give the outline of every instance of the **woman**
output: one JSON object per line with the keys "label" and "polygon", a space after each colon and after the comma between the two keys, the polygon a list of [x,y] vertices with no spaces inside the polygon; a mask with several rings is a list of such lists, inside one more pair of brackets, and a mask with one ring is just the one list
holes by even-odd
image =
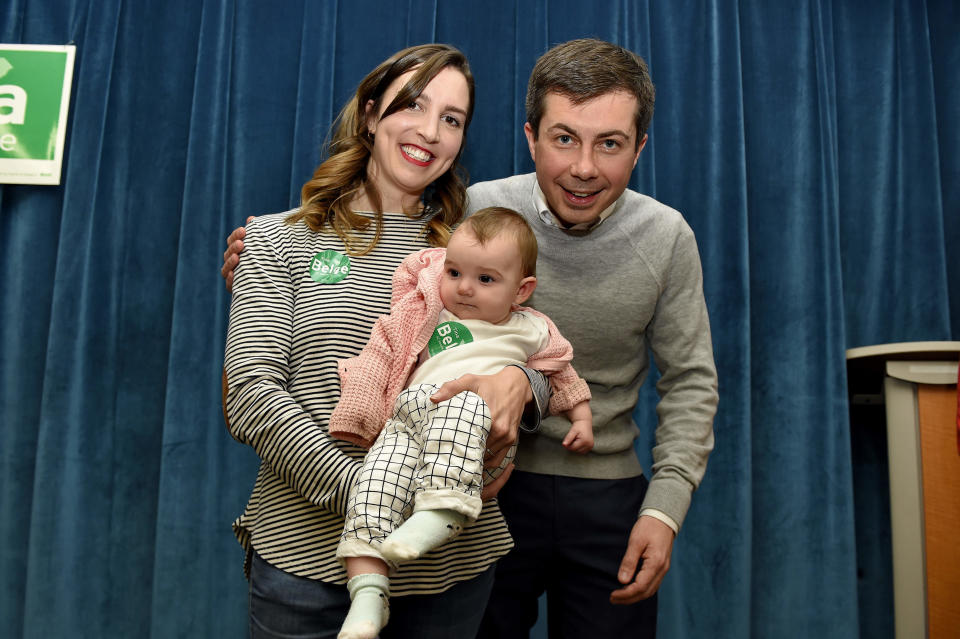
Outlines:
{"label": "woman", "polygon": [[[365,450],[328,436],[327,420],[340,395],[336,361],[359,353],[376,318],[389,310],[392,273],[408,253],[429,246],[444,246],[465,205],[465,187],[458,174],[458,162],[473,109],[473,79],[464,55],[452,47],[433,43],[399,51],[368,74],[340,115],[326,160],[302,190],[302,207],[294,212],[259,217],[247,226],[243,261],[236,271],[225,361],[225,411],[232,436],[255,449],[262,461],[252,496],[233,528],[248,554],[251,636],[334,637],[349,607],[345,573],[334,555],[343,524],[345,504]],[[491,586],[493,563],[512,545],[496,503],[487,502],[478,520],[450,544],[420,560],[406,564],[391,580],[391,620],[381,637],[474,636]]]}

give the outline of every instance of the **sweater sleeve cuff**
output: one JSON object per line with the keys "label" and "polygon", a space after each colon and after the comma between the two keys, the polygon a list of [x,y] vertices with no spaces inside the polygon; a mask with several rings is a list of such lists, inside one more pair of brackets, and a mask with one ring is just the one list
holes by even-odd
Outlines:
{"label": "sweater sleeve cuff", "polygon": [[533,400],[526,405],[520,426],[521,430],[528,433],[535,433],[539,431],[543,412],[549,404],[550,396],[550,386],[545,375],[539,371],[519,365],[513,364],[524,372],[530,384]]}
{"label": "sweater sleeve cuff", "polygon": [[676,523],[678,530],[682,525],[689,509],[694,488],[689,482],[675,473],[665,470],[655,471],[648,487],[641,509],[641,513],[646,510],[656,511],[663,513]]}
{"label": "sweater sleeve cuff", "polygon": [[679,530],[678,524],[670,517],[664,513],[658,510],[647,508],[648,509],[641,509],[640,516],[649,516],[659,520],[668,526],[673,530],[674,534],[678,534]]}

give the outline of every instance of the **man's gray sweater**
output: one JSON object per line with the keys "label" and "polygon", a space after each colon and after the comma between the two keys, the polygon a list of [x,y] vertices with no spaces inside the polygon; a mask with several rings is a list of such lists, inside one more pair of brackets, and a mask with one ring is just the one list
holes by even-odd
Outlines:
{"label": "man's gray sweater", "polygon": [[568,232],[540,217],[535,173],[472,185],[468,191],[468,214],[489,206],[505,206],[520,212],[534,229],[539,245],[538,286],[529,304],[550,317],[574,347],[573,367],[590,384],[596,447],[587,455],[572,454],[560,445],[570,425],[563,415],[545,418],[538,434],[521,436],[516,464],[520,471],[587,478],[612,479],[635,477],[643,472],[632,445],[639,431],[631,418],[640,388],[648,374],[651,352],[661,376],[656,388],[660,396],[651,482],[642,508],[661,510],[681,526],[689,507],[692,494],[701,481],[714,440],[712,425],[717,405],[717,379],[707,312],[702,289],[702,272],[694,234],[678,212],[644,195],[628,190],[619,198],[610,216],[587,232]]}

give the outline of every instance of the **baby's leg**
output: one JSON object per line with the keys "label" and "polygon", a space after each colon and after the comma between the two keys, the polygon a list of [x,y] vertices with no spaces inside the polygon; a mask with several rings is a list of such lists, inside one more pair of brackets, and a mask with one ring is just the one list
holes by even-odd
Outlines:
{"label": "baby's leg", "polygon": [[387,576],[387,566],[383,561],[369,557],[347,557],[346,562],[349,579],[347,586],[351,599],[351,606],[338,635],[338,639],[375,639],[380,630],[386,625],[389,615],[389,580]]}
{"label": "baby's leg", "polygon": [[404,390],[397,399],[394,416],[386,425],[365,458],[359,476],[348,500],[346,522],[336,556],[344,561],[350,578],[347,585],[351,598],[351,606],[337,639],[373,639],[386,623],[388,618],[389,581],[387,576],[389,567],[380,551],[383,540],[411,511],[413,482],[420,452],[419,430],[412,426],[424,413],[423,398]]}
{"label": "baby's leg", "polygon": [[491,422],[488,407],[479,396],[471,392],[464,392],[444,402],[429,407],[423,427],[421,463],[415,477],[415,503],[413,515],[391,534],[381,548],[381,552],[390,559],[396,561],[414,559],[452,539],[461,531],[466,522],[475,520],[482,508],[481,495],[483,483],[483,459]]}
{"label": "baby's leg", "polygon": [[366,456],[347,503],[344,530],[337,553],[337,557],[364,556],[381,557],[379,548],[385,538],[406,518],[412,513],[414,478],[419,461],[421,443],[418,432],[411,428],[411,419],[424,410],[415,408],[417,402],[400,402],[408,396],[405,390],[398,398],[393,419],[389,420]]}
{"label": "baby's leg", "polygon": [[[386,427],[364,460],[358,480],[351,492],[347,506],[347,516],[337,555],[344,563],[350,578],[347,585],[351,600],[351,606],[338,635],[338,639],[374,639],[387,622],[389,590],[388,567],[379,551],[379,546],[400,519],[402,512],[409,500],[409,482],[402,482],[403,469],[396,466],[408,444],[406,437]],[[388,485],[395,487],[407,483],[407,489],[387,492]]]}

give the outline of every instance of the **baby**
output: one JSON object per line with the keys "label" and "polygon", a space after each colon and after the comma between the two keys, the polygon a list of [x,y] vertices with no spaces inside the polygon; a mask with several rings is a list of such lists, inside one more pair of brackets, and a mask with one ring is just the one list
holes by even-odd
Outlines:
{"label": "baby", "polygon": [[[492,374],[509,365],[521,365],[544,372],[551,384],[550,412],[566,414],[572,425],[562,444],[573,452],[586,453],[594,446],[588,386],[571,368],[572,349],[550,320],[533,309],[519,307],[535,290],[536,240],[527,222],[513,210],[496,207],[482,210],[465,220],[452,236],[446,249],[425,249],[406,258],[394,275],[391,314],[379,318],[360,356],[340,362],[341,399],[330,420],[330,434],[370,448],[348,503],[345,527],[337,554],[346,564],[352,605],[337,639],[373,639],[388,620],[389,571],[449,541],[480,514],[484,451],[491,421],[488,408],[480,397],[468,391],[435,405],[430,399],[442,383],[467,373]],[[495,477],[510,460],[510,455],[491,476]]]}

